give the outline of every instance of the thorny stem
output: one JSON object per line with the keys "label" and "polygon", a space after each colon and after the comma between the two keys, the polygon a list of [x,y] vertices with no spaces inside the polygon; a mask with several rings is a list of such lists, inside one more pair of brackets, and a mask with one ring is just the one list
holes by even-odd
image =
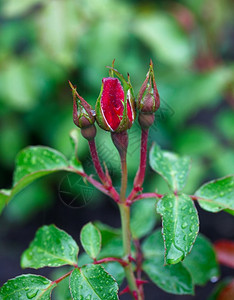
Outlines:
{"label": "thorny stem", "polygon": [[138,192],[142,190],[142,186],[144,181],[145,175],[146,166],[147,156],[147,146],[149,129],[142,129],[141,140],[141,147],[140,162],[138,170],[134,180],[134,187],[130,194],[128,198],[128,200],[132,200]]}

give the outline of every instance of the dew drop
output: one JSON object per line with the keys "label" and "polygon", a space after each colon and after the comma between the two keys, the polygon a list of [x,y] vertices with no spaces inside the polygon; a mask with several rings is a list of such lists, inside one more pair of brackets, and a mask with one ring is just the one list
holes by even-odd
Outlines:
{"label": "dew drop", "polygon": [[212,276],[214,277],[211,277],[210,281],[213,283],[214,283],[218,281],[218,277],[216,276]]}
{"label": "dew drop", "polygon": [[196,227],[192,224],[190,227],[190,228],[191,233],[194,229]]}
{"label": "dew drop", "polygon": [[28,299],[32,299],[33,298],[37,295],[38,291],[38,290],[34,291],[33,291],[26,293]]}
{"label": "dew drop", "polygon": [[182,229],[188,228],[186,227],[189,225],[185,222],[181,225]]}

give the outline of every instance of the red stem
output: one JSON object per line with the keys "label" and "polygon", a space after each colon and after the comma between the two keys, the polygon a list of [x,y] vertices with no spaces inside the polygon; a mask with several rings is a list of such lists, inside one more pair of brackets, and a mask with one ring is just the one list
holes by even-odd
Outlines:
{"label": "red stem", "polygon": [[92,263],[96,264],[100,264],[110,262],[116,262],[120,263],[123,267],[126,267],[128,264],[128,262],[127,262],[122,259],[111,257],[107,257],[109,258],[105,258],[98,260],[96,260]]}
{"label": "red stem", "polygon": [[[134,240],[134,244],[136,248],[137,251],[136,256],[136,269],[137,279],[139,283],[141,280],[142,267],[143,255],[141,249],[140,243],[139,240]],[[144,300],[144,293],[143,284],[139,284],[138,289],[139,287],[139,292],[141,296],[142,300]]]}
{"label": "red stem", "polygon": [[165,195],[162,194],[154,193],[143,193],[141,194],[136,196],[131,200],[128,199],[127,201],[127,205],[129,206],[133,203],[139,200],[149,198],[161,198]]}
{"label": "red stem", "polygon": [[69,168],[73,170],[72,171],[83,177],[100,191],[112,198],[115,202],[119,203],[119,196],[117,192],[116,192],[114,188],[110,188],[106,187],[102,184],[85,173],[77,170],[74,168],[70,166]]}
{"label": "red stem", "polygon": [[89,146],[92,159],[94,165],[97,173],[99,177],[102,182],[105,189],[109,191],[112,196],[113,199],[117,202],[119,202],[119,195],[113,186],[111,181],[110,177],[105,174],[101,165],[100,162],[97,151],[95,141],[94,139],[87,141],[89,142]]}
{"label": "red stem", "polygon": [[72,269],[71,271],[70,271],[56,280],[51,283],[52,284],[50,285],[57,284],[63,280],[70,275],[73,271]]}
{"label": "red stem", "polygon": [[93,163],[95,167],[97,173],[100,179],[105,186],[106,183],[106,177],[104,173],[97,153],[95,141],[94,139],[88,141],[91,155]]}
{"label": "red stem", "polygon": [[145,175],[146,166],[147,156],[147,146],[149,129],[142,129],[141,140],[141,147],[140,164],[134,180],[134,187],[129,196],[128,195],[128,200],[132,200],[138,192],[142,190],[142,186],[144,181]]}

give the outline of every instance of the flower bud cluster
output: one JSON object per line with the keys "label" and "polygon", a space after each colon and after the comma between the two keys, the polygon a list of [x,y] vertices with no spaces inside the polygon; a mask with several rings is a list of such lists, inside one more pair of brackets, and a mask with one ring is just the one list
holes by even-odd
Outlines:
{"label": "flower bud cluster", "polygon": [[93,138],[96,134],[96,130],[94,123],[96,120],[100,128],[113,133],[121,133],[131,128],[136,117],[136,107],[139,112],[139,122],[142,128],[149,128],[154,121],[154,113],[159,108],[160,102],[153,69],[153,64],[151,60],[149,70],[140,90],[136,102],[134,96],[133,89],[131,84],[129,75],[127,80],[113,67],[108,67],[110,71],[110,77],[104,78],[102,80],[101,91],[96,103],[95,112],[92,108],[78,93],[73,85],[69,81],[73,95],[73,118],[75,125],[81,128],[83,136],[88,139]]}

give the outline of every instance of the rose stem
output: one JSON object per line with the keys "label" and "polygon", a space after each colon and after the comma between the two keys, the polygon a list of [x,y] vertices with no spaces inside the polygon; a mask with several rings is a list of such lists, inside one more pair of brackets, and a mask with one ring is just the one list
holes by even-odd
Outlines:
{"label": "rose stem", "polygon": [[116,202],[118,202],[119,196],[117,192],[110,181],[106,176],[102,168],[98,155],[96,147],[95,139],[92,139],[88,141],[91,155],[94,166],[98,175],[104,186],[112,195]]}
{"label": "rose stem", "polygon": [[145,176],[146,165],[147,157],[147,146],[149,129],[142,129],[141,140],[141,147],[140,162],[139,167],[134,180],[134,187],[130,194],[128,198],[128,200],[132,200],[138,192],[139,191],[141,190],[144,180]]}
{"label": "rose stem", "polygon": [[94,166],[99,177],[103,184],[107,183],[106,182],[106,177],[103,170],[101,165],[100,162],[97,152],[96,146],[95,139],[92,139],[88,141],[91,155]]}
{"label": "rose stem", "polygon": [[[120,202],[118,205],[120,211],[122,231],[123,246],[124,254],[124,259],[129,259],[131,255],[131,242],[130,219],[130,207],[126,203],[126,199],[127,177],[127,167],[126,158],[128,142],[128,135],[126,131],[121,133],[112,133],[112,140],[118,151],[120,156],[122,173],[121,181]],[[130,261],[127,266],[124,267],[126,279],[127,279],[128,285],[132,295],[135,299],[134,295],[134,291],[139,294],[138,288],[137,289],[136,279]],[[141,299],[140,295],[139,296],[138,300],[142,300]]]}

